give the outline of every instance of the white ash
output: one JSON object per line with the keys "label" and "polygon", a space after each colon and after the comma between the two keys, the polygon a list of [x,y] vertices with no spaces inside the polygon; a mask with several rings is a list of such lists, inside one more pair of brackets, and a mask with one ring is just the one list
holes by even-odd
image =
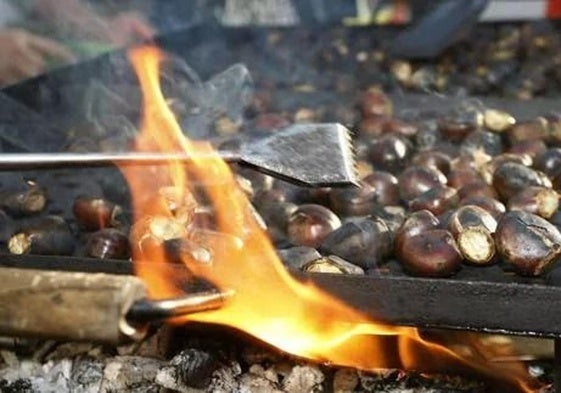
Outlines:
{"label": "white ash", "polygon": [[102,393],[123,392],[146,393],[159,392],[159,388],[155,381],[157,373],[164,363],[159,360],[150,358],[131,356],[117,356],[106,363],[103,373],[103,378],[99,392]]}
{"label": "white ash", "polygon": [[295,366],[290,374],[285,378],[283,385],[285,391],[291,393],[305,393],[317,391],[321,386],[324,379],[324,374],[315,366],[307,365],[309,366]]}

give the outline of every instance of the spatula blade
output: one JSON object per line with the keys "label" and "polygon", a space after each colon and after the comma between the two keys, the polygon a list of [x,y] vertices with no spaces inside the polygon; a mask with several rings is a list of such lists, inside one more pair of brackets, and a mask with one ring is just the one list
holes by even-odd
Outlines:
{"label": "spatula blade", "polygon": [[305,185],[314,187],[327,186],[340,186],[356,184],[357,182],[354,158],[349,130],[340,124],[334,123],[320,123],[318,124],[295,124],[276,132],[265,138],[243,145],[241,149],[241,161],[273,176],[282,178]]}

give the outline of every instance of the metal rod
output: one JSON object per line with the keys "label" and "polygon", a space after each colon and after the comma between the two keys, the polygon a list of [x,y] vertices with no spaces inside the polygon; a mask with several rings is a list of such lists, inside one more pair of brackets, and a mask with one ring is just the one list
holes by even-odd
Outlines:
{"label": "metal rod", "polygon": [[561,392],[561,338],[555,338],[554,341],[554,392]]}
{"label": "metal rod", "polygon": [[[124,165],[156,165],[169,163],[170,160],[190,161],[194,157],[183,152],[166,153],[150,152],[143,152],[79,153],[64,152],[60,153],[4,153],[0,154],[0,169],[44,168],[63,167],[77,167],[111,165],[115,164]],[[240,158],[236,153],[225,151],[219,152],[221,158],[228,161],[235,161]],[[202,154],[198,153],[196,157],[202,159],[210,156],[206,154]]]}
{"label": "metal rod", "polygon": [[137,301],[132,305],[127,314],[127,320],[134,323],[142,323],[165,319],[205,311],[217,309],[223,306],[227,298],[233,295],[233,292],[227,292],[208,291],[186,295],[181,297],[161,300],[141,300]]}

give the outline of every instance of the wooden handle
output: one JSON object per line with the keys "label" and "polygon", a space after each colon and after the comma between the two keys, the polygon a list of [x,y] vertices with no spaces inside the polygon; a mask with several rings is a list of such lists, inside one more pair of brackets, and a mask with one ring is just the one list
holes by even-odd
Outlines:
{"label": "wooden handle", "polygon": [[144,334],[143,330],[132,326],[125,319],[126,313],[134,302],[147,296],[144,284],[137,277],[102,274],[50,271],[10,268],[0,268],[0,335],[13,336],[26,336],[77,341],[90,341],[116,343],[126,337],[139,340]]}

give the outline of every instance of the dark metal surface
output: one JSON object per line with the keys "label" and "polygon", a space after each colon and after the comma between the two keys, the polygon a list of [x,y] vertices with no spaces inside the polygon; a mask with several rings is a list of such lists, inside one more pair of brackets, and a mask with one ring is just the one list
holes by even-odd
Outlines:
{"label": "dark metal surface", "polygon": [[398,325],[459,329],[513,334],[561,337],[561,288],[535,284],[501,283],[403,277],[370,277],[345,275],[315,274],[308,277],[311,282],[374,319]]}
{"label": "dark metal surface", "polygon": [[[295,277],[304,281],[309,281],[367,315],[375,320],[397,325],[405,325],[428,328],[443,328],[553,337],[561,337],[561,287],[557,287],[534,283],[490,282],[475,280],[417,278],[396,276],[383,276],[379,277],[346,275],[294,273]],[[69,258],[29,256],[0,256],[0,266],[16,266],[22,268],[58,270],[65,271],[69,270],[115,274],[133,274],[133,264],[128,261],[120,261],[110,260],[102,261],[90,258]],[[178,268],[168,264],[165,269]]]}

